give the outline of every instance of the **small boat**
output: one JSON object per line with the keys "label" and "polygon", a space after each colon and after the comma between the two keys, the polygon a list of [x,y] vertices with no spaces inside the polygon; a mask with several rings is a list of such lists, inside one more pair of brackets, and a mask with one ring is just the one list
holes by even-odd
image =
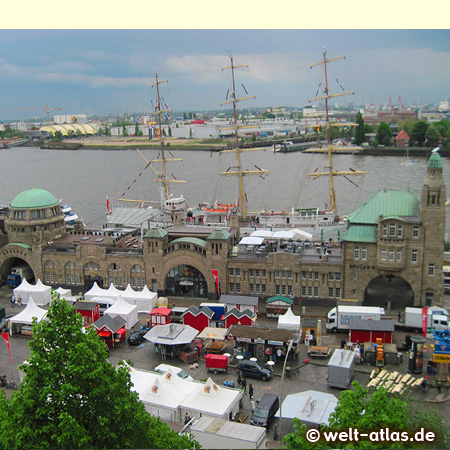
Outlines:
{"label": "small boat", "polygon": [[65,217],[64,218],[65,224],[71,226],[75,225],[75,221],[80,218],[79,217],[72,209],[69,205],[61,205],[61,209]]}
{"label": "small boat", "polygon": [[406,166],[411,166],[417,164],[417,160],[413,160],[409,159],[409,148],[407,148],[405,159],[401,164],[401,165]]}

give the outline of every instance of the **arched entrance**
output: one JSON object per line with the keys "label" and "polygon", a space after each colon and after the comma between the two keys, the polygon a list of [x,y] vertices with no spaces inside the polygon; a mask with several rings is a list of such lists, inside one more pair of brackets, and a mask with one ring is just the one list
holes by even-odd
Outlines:
{"label": "arched entrance", "polygon": [[414,302],[414,294],[409,283],[402,278],[391,274],[386,275],[382,275],[372,280],[367,286],[364,297],[364,305],[369,306],[378,306],[386,308],[386,314],[390,310],[394,311],[402,310],[406,307],[412,307]]}
{"label": "arched entrance", "polygon": [[166,291],[167,295],[178,296],[192,297],[207,298],[208,292],[206,279],[200,271],[194,267],[189,265],[179,265],[172,268],[168,273],[166,277]]}
{"label": "arched entrance", "polygon": [[5,260],[1,268],[1,285],[6,284],[7,277],[11,274],[13,270],[17,273],[23,278],[27,278],[27,281],[31,282],[35,281],[35,275],[33,270],[29,264],[24,260],[20,258],[16,257],[12,257]]}

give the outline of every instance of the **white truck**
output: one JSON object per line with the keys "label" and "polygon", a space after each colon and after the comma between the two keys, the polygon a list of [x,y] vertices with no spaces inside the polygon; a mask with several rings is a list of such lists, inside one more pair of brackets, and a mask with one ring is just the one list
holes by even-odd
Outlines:
{"label": "white truck", "polygon": [[11,268],[11,274],[18,274],[23,279],[24,277],[27,281],[28,280],[34,277],[34,274],[31,268],[26,264],[25,264],[17,266]]}
{"label": "white truck", "polygon": [[[431,328],[437,330],[446,330],[450,331],[450,326],[448,318],[448,311],[445,309],[437,306],[427,307],[427,329]],[[411,329],[422,330],[422,308],[416,308],[408,307],[405,308],[404,321],[404,329]]]}
{"label": "white truck", "polygon": [[331,331],[335,333],[339,331],[347,331],[349,328],[349,319],[356,318],[354,319],[377,320],[381,320],[382,315],[384,315],[385,311],[383,307],[360,306],[352,306],[338,305],[338,306],[330,310],[327,315],[326,331],[330,332]]}

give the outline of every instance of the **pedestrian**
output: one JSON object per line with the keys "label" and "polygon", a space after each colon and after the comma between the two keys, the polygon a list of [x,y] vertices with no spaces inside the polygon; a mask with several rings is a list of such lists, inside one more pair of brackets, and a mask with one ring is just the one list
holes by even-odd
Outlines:
{"label": "pedestrian", "polygon": [[343,349],[345,348],[346,343],[345,339],[342,339],[340,343],[340,348]]}
{"label": "pedestrian", "polygon": [[439,395],[441,392],[441,384],[438,380],[437,385],[437,389]]}
{"label": "pedestrian", "polygon": [[277,360],[279,360],[281,362],[282,355],[283,353],[281,348],[278,348],[277,351]]}
{"label": "pedestrian", "polygon": [[398,311],[398,322],[401,322],[401,311]]}
{"label": "pedestrian", "polygon": [[249,398],[252,399],[253,399],[254,393],[253,385],[250,382],[249,387]]}
{"label": "pedestrian", "polygon": [[239,386],[242,384],[241,373],[239,369],[238,370],[238,375],[237,382]]}
{"label": "pedestrian", "polygon": [[20,295],[19,294],[17,303],[20,308],[22,305],[22,300]]}
{"label": "pedestrian", "polygon": [[246,391],[246,380],[244,376],[242,379],[242,381],[241,385],[243,390]]}
{"label": "pedestrian", "polygon": [[425,378],[424,378],[421,384],[423,394],[424,393],[426,393],[426,389],[427,383]]}
{"label": "pedestrian", "polygon": [[14,294],[13,294],[11,298],[11,304],[14,309],[16,301]]}
{"label": "pedestrian", "polygon": [[185,417],[184,424],[187,425],[191,419],[191,418],[187,412],[186,411]]}

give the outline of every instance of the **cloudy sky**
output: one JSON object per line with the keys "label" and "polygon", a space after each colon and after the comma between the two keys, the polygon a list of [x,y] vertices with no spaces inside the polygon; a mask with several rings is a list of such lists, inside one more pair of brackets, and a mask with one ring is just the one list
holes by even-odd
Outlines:
{"label": "cloudy sky", "polygon": [[235,64],[249,66],[235,70],[239,97],[246,96],[242,84],[255,99],[243,102],[241,106],[256,107],[284,105],[302,106],[317,94],[323,73],[320,67],[310,69],[311,65],[321,60],[324,46],[329,58],[347,56],[329,65],[330,92],[340,93],[342,88],[356,92],[353,96],[340,99],[338,104],[353,103],[357,105],[388,103],[391,96],[393,104],[398,105],[400,95],[404,104],[425,104],[443,101],[450,97],[450,31],[433,29],[418,30],[374,29],[349,30],[289,29],[122,29],[41,29],[1,29],[0,34],[0,121],[45,116],[45,106],[62,109],[51,114],[113,114],[151,111],[155,96],[155,72],[168,83],[161,86],[163,98],[168,107],[176,111],[220,109],[231,83],[230,70],[220,70],[229,65],[232,54]]}

